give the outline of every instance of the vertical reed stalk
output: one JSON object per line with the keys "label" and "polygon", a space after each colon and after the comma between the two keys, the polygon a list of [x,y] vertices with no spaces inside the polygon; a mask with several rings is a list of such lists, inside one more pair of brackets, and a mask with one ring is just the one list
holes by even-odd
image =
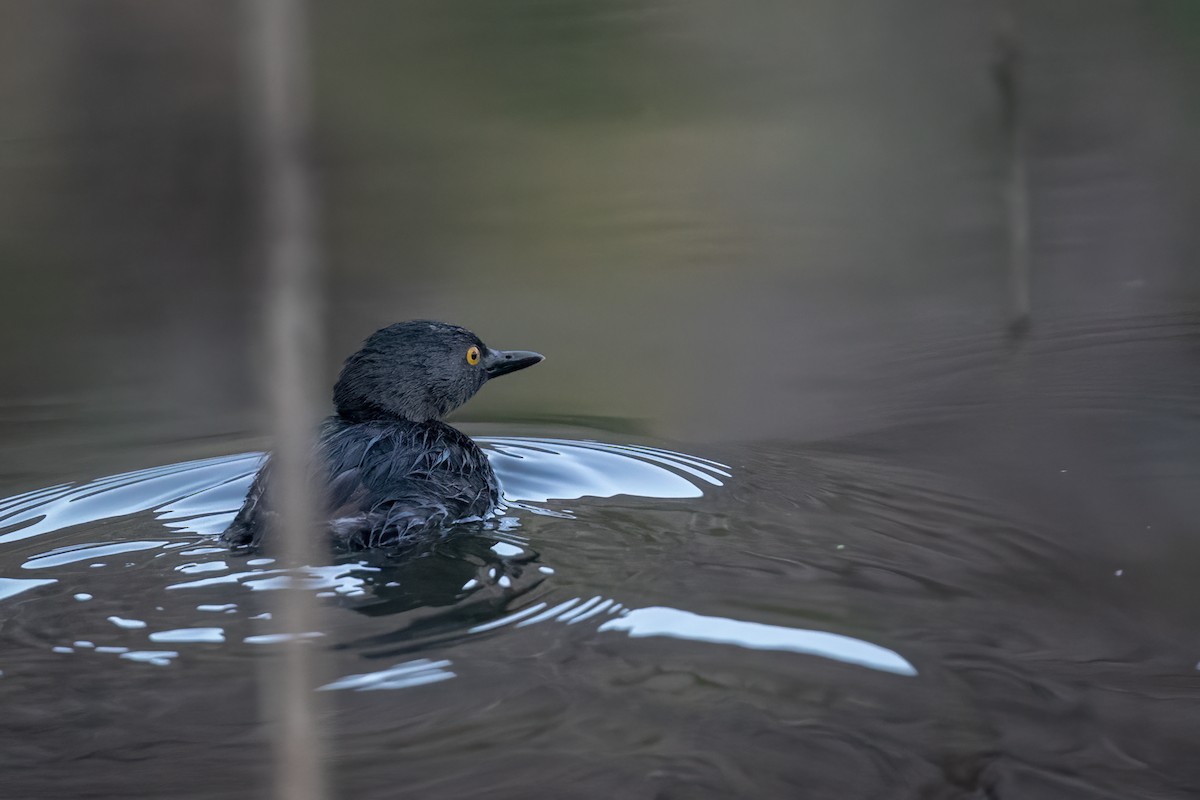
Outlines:
{"label": "vertical reed stalk", "polygon": [[1003,0],[998,37],[999,55],[995,74],[1002,105],[1002,125],[1006,143],[1008,167],[1006,182],[1009,276],[1012,308],[1011,329],[1018,334],[1026,329],[1030,320],[1031,308],[1030,213],[1026,143],[1026,123],[1022,89],[1023,64],[1015,12],[1011,0]]}
{"label": "vertical reed stalk", "polygon": [[[315,424],[320,412],[317,376],[322,344],[315,195],[311,172],[310,113],[306,12],[303,0],[247,0],[248,61],[254,90],[250,109],[260,167],[261,249],[267,268],[268,353],[271,365],[269,395],[274,431],[272,494],[279,513],[275,541],[287,566],[294,568],[314,563],[318,539],[313,528],[316,508],[309,470]],[[295,637],[282,645],[281,657],[259,673],[274,738],[274,793],[281,800],[319,800],[327,795],[315,693],[317,646]],[[279,605],[273,612],[282,630],[296,634],[317,629],[318,604],[313,592],[299,587],[274,593]]]}

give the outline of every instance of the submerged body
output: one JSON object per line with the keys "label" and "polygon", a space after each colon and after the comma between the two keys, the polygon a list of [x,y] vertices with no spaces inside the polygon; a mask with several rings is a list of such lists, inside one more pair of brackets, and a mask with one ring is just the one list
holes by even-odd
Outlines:
{"label": "submerged body", "polygon": [[[338,413],[326,420],[320,432],[313,475],[325,497],[326,524],[335,546],[346,549],[395,546],[414,536],[439,530],[452,523],[488,516],[500,501],[500,486],[486,456],[469,437],[437,419],[469,398],[488,379],[538,363],[542,357],[534,352],[490,350],[470,331],[441,323],[419,322],[391,326],[376,333],[346,363],[334,393]],[[274,522],[270,499],[271,470],[269,461],[255,480],[237,517],[221,537],[234,548],[257,547]]]}
{"label": "submerged body", "polygon": [[[318,480],[325,489],[327,525],[335,545],[344,550],[394,546],[409,538],[470,518],[482,518],[491,512],[499,501],[499,484],[483,452],[466,435],[439,421],[419,423],[405,421],[350,423],[336,416],[325,421],[317,448]],[[234,547],[256,546],[274,517],[264,497],[269,481],[269,469],[264,468],[251,488],[243,508],[222,537]]]}

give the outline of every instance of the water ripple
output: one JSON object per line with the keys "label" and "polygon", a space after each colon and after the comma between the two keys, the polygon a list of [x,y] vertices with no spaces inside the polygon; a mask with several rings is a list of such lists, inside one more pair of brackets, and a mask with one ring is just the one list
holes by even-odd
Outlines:
{"label": "water ripple", "polygon": [[[620,603],[599,597],[564,602],[547,612],[543,603],[512,615],[505,610],[553,574],[518,531],[522,515],[573,520],[575,514],[558,503],[587,497],[696,498],[730,478],[730,468],[718,462],[654,447],[547,438],[487,437],[478,439],[502,482],[505,507],[499,517],[460,536],[431,541],[413,569],[385,554],[362,554],[359,559],[295,570],[269,568],[272,558],[227,559],[225,548],[211,546],[205,537],[221,531],[233,517],[265,455],[246,453],[168,465],[27,492],[0,501],[0,539],[23,569],[71,575],[71,595],[46,590],[46,600],[64,597],[93,601],[98,614],[78,616],[88,633],[45,644],[59,653],[117,653],[128,661],[164,666],[179,658],[179,652],[143,649],[148,642],[177,645],[261,645],[285,640],[294,634],[263,631],[259,621],[271,618],[240,594],[300,587],[369,615],[415,613],[426,624],[472,633],[555,620],[567,625],[627,612]],[[380,672],[350,676],[325,688],[394,688],[447,679],[455,673],[413,662]],[[156,611],[123,601],[116,584],[103,576],[132,568],[154,568],[149,577],[163,594]],[[0,600],[56,584],[60,578],[33,579],[0,578]],[[215,613],[235,627],[206,625],[194,616]],[[107,620],[108,641],[97,641],[96,621]],[[172,598],[187,593],[186,614]],[[23,631],[35,643],[45,634],[31,629]]]}
{"label": "water ripple", "polygon": [[[235,515],[264,457],[263,453],[246,453],[141,470],[99,479],[76,486],[65,485],[19,495],[0,501],[0,543],[14,542],[73,527],[149,511],[169,529],[181,533],[214,534],[224,529]],[[517,507],[531,509],[529,503],[622,495],[650,498],[687,498],[703,496],[702,485],[721,486],[729,468],[719,463],[656,448],[543,438],[485,437],[479,440],[503,485],[505,499]],[[146,549],[163,545],[144,543]]]}

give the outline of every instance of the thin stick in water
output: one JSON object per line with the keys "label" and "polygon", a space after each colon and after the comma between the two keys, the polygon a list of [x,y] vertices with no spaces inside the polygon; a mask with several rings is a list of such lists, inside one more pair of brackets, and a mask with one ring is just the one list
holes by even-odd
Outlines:
{"label": "thin stick in water", "polygon": [[[316,507],[308,470],[315,422],[319,415],[317,373],[322,341],[317,284],[319,266],[316,230],[316,206],[309,155],[310,110],[305,8],[301,0],[247,0],[249,61],[254,90],[251,112],[261,168],[262,248],[267,264],[268,342],[271,365],[269,394],[274,430],[272,490],[278,511],[278,530],[272,540],[281,543],[284,562],[293,569],[314,563],[318,538],[312,529]],[[283,644],[280,662],[260,672],[275,743],[274,792],[282,800],[319,800],[327,795],[314,687],[316,646],[296,635]],[[283,630],[295,634],[317,630],[318,605],[312,590],[296,588],[274,593],[279,600],[275,615]]]}

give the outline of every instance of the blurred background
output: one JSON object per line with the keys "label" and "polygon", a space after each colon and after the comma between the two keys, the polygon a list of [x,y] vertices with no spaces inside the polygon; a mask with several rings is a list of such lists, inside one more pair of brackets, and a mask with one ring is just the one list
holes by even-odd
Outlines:
{"label": "blurred background", "polygon": [[[1014,391],[999,362],[1009,355],[1008,136],[996,73],[1006,16],[1016,21],[1030,191],[1033,331],[1080,318],[1111,332],[1131,318],[1176,311],[1199,300],[1200,188],[1200,7],[1189,0],[997,2],[823,0],[755,3],[438,0],[434,2],[313,3],[311,16],[321,222],[326,271],[327,376],[377,326],[421,316],[463,323],[497,346],[541,349],[548,365],[480,395],[463,413],[468,420],[570,420],[693,441],[825,438],[925,420]],[[190,455],[262,432],[264,277],[254,242],[254,166],[248,158],[241,10],[237,3],[6,1],[0,8],[0,375],[0,478],[16,486]]]}
{"label": "blurred background", "polygon": [[[1187,797],[1196,789],[1200,509],[1200,3],[1195,0],[763,0],[749,4],[708,0],[369,0],[308,6],[322,277],[323,387],[364,337],[392,321],[432,317],[468,326],[494,347],[543,351],[547,363],[486,389],[454,418],[469,432],[649,443],[729,464],[732,478],[694,500],[581,500],[579,518],[522,513],[505,562],[489,540],[440,554],[374,591],[413,593],[381,611],[340,597],[331,635],[392,638],[408,654],[453,662],[457,680],[379,700],[347,692],[329,734],[341,786],[370,797],[415,784],[432,796],[468,796],[500,780],[499,795],[666,796],[689,780],[699,796],[790,796],[802,785],[816,797]],[[245,7],[233,1],[0,0],[0,497],[115,473],[268,447],[266,292]],[[74,529],[6,548],[0,568],[25,593],[0,616],[0,633],[16,644],[0,685],[12,693],[0,767],[27,787],[110,796],[254,793],[264,757],[255,721],[254,650],[233,620],[228,646],[193,645],[169,668],[59,657],[77,635],[144,648],[147,632],[111,627],[133,609],[159,626],[208,624],[193,595],[166,592],[192,562],[66,563],[47,583],[27,578],[61,548],[164,533],[160,519],[115,511],[103,526],[66,516]],[[496,591],[491,619],[524,602],[590,597],[862,638],[903,654],[920,676],[911,680],[793,655],[540,624],[481,640],[463,580],[490,562],[528,578],[512,595]],[[411,643],[428,604],[463,640]],[[354,647],[338,651],[342,675],[369,668]],[[1028,262],[1028,320],[1012,286]],[[254,611],[242,585],[213,589]]]}

